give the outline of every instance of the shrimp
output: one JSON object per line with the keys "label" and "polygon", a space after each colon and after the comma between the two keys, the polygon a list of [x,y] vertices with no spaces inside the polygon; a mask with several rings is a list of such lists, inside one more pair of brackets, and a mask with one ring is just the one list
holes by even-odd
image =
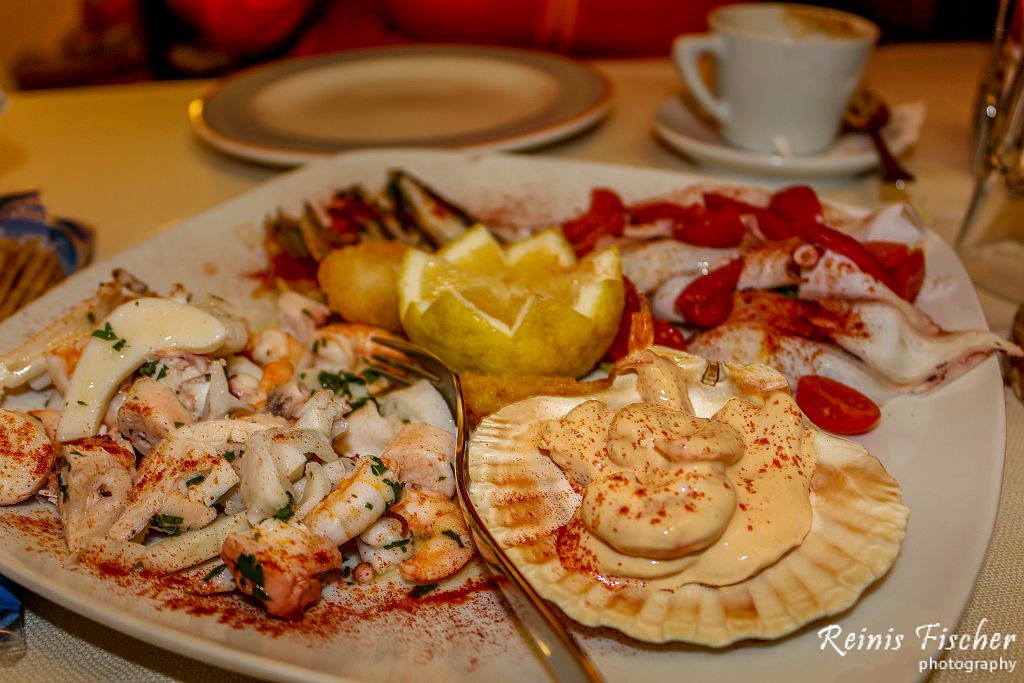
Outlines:
{"label": "shrimp", "polygon": [[455,456],[455,436],[452,432],[419,422],[405,424],[381,455],[399,464],[401,471],[401,482],[438,493],[449,498],[455,494],[454,473],[451,466]]}
{"label": "shrimp", "polygon": [[380,574],[396,564],[410,557],[412,550],[412,539],[407,522],[401,517],[388,513],[380,518],[357,538],[357,549],[362,563],[368,564],[374,573]]}
{"label": "shrimp", "polygon": [[304,609],[318,600],[321,593],[320,575],[327,571],[341,567],[342,555],[332,543],[301,525],[290,525],[276,519],[265,519],[257,528],[242,533],[232,532],[225,541],[221,553],[221,558],[232,573],[239,590],[261,601],[269,614],[288,619],[300,616]]}
{"label": "shrimp", "polygon": [[0,409],[0,505],[9,505],[24,501],[41,489],[48,479],[55,457],[54,447],[47,435],[42,423],[25,413]]}
{"label": "shrimp", "polygon": [[276,387],[290,380],[295,372],[293,366],[288,360],[278,360],[269,362],[265,365],[255,393],[253,405],[260,410],[266,405],[270,392]]}
{"label": "shrimp", "polygon": [[305,347],[293,336],[287,332],[277,328],[270,327],[251,334],[248,341],[247,346],[250,355],[254,361],[261,365],[265,365],[272,362],[285,360],[295,365],[300,364],[306,352]]}
{"label": "shrimp", "polygon": [[430,491],[409,488],[404,492],[400,501],[391,508],[391,514],[403,518],[415,538],[425,540],[415,550],[412,556],[399,564],[399,571],[405,579],[419,583],[434,583],[455,573],[471,559],[474,553],[473,543],[460,509],[456,503],[443,495]]}
{"label": "shrimp", "polygon": [[312,531],[327,538],[336,545],[341,545],[363,532],[395,503],[401,494],[402,486],[399,482],[399,468],[395,463],[379,458],[363,458],[355,469],[339,482],[336,488],[315,506],[302,520]]}
{"label": "shrimp", "polygon": [[373,337],[392,339],[399,339],[394,334],[383,328],[357,323],[339,323],[319,328],[313,335],[312,346],[315,358],[314,366],[349,372],[354,372],[374,355],[401,360],[407,360],[401,353],[372,341]]}
{"label": "shrimp", "polygon": [[135,456],[123,442],[118,443],[109,436],[93,436],[65,443],[57,477],[57,507],[63,522],[66,540],[70,550],[75,554],[91,541],[102,539],[126,508],[136,474]]}

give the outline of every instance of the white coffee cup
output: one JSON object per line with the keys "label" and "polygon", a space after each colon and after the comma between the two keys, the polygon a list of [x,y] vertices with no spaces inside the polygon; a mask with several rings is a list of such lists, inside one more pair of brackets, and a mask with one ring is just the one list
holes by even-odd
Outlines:
{"label": "white coffee cup", "polygon": [[[761,3],[728,5],[709,13],[710,34],[677,37],[673,45],[673,55],[677,68],[693,96],[720,125],[722,136],[731,144],[756,151],[792,155],[810,153],[826,148],[838,134],[846,105],[859,82],[868,57],[880,33],[872,21],[841,11],[796,4]],[[698,63],[702,54],[711,54],[715,60],[718,97],[712,94],[699,72]]]}

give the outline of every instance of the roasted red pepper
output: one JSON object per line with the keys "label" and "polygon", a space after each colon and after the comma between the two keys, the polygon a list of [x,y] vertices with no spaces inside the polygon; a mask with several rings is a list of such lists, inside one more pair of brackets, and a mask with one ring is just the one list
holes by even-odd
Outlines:
{"label": "roasted red pepper", "polygon": [[675,302],[678,309],[685,317],[687,322],[703,329],[707,329],[717,326],[727,319],[733,308],[733,293],[737,286],[743,267],[743,259],[737,259],[693,281],[680,293]]}
{"label": "roasted red pepper", "polygon": [[715,212],[727,207],[734,209],[740,216],[751,215],[757,220],[758,228],[764,237],[769,240],[780,240],[793,236],[793,229],[783,220],[768,209],[754,206],[736,199],[713,193],[705,193],[704,197],[705,205],[709,212]]}
{"label": "roasted red pepper", "polygon": [[816,223],[802,223],[795,226],[796,233],[803,240],[819,245],[851,260],[864,272],[874,277],[883,283],[888,284],[888,273],[881,261],[869,248],[851,236],[829,227]]}
{"label": "roasted red pepper", "polygon": [[797,185],[784,188],[776,192],[770,201],[769,208],[776,215],[791,225],[801,223],[822,223],[823,211],[819,198],[813,189],[806,185]]}
{"label": "roasted red pepper", "polygon": [[591,201],[587,212],[578,218],[563,223],[561,227],[565,236],[573,245],[578,257],[593,251],[598,240],[605,236],[620,236],[626,225],[626,209],[618,195],[608,189],[593,189],[591,195]]}
{"label": "roasted red pepper", "polygon": [[922,250],[910,247],[901,243],[876,241],[877,242],[866,242],[865,246],[876,255],[888,272],[887,284],[896,294],[910,302],[915,301],[923,284],[925,276],[925,259]]}

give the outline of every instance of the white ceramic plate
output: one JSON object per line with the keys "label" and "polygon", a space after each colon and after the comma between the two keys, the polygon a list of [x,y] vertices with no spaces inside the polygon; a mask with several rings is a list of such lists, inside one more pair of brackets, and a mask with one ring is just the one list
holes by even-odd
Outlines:
{"label": "white ceramic plate", "polygon": [[[575,630],[609,681],[715,680],[724,683],[861,680],[912,681],[918,678],[918,662],[935,651],[921,648],[913,630],[930,622],[954,630],[984,558],[997,507],[1005,439],[1003,393],[995,359],[929,396],[900,398],[885,406],[881,426],[862,440],[903,486],[912,514],[904,548],[891,572],[846,613],[812,624],[791,637],[773,643],[744,643],[719,651],[684,645],[655,646],[636,643],[608,630]],[[59,527],[40,506],[26,505],[0,512],[0,570],[22,585],[90,618],[170,650],[229,668],[273,679],[397,681],[544,681],[545,671],[493,590],[458,589],[477,569],[441,588],[457,591],[435,603],[389,602],[394,596],[338,586],[328,587],[326,601],[309,612],[302,624],[288,629],[235,596],[197,602],[143,580],[101,578],[63,558]],[[158,290],[182,280],[197,294],[209,291],[247,303],[253,282],[244,276],[261,266],[258,233],[264,216],[281,206],[298,213],[304,200],[321,201],[337,188],[358,181],[375,188],[384,182],[387,169],[401,167],[418,175],[483,219],[545,224],[583,211],[593,186],[615,187],[628,203],[654,197],[709,178],[670,172],[512,156],[464,154],[421,150],[384,150],[352,153],[278,177],[258,189],[186,221],[104,263],[91,266],[0,326],[0,348],[7,349],[95,287],[115,267],[125,267],[147,278]],[[954,253],[932,234],[927,245],[929,275],[950,285],[932,288],[922,307],[948,329],[986,325],[974,292]],[[837,652],[821,648],[816,631],[834,621],[847,633],[904,633],[906,641],[899,650]]]}
{"label": "white ceramic plate", "polygon": [[[878,157],[867,135],[848,133],[842,134],[831,146],[819,153],[796,156],[787,156],[749,151],[731,146],[724,141],[716,127],[699,116],[680,97],[673,97],[662,103],[656,111],[653,124],[655,132],[668,146],[703,165],[760,176],[770,177],[811,179],[848,176],[867,171],[877,167]],[[890,120],[883,133],[893,154],[899,155],[908,149],[917,139],[924,116],[924,106],[918,103],[893,107]]]}
{"label": "white ceramic plate", "polygon": [[584,64],[554,54],[499,47],[443,45],[412,45],[361,50],[276,62],[225,79],[208,94],[190,104],[190,119],[198,135],[223,151],[251,160],[278,165],[294,165],[322,159],[343,151],[371,147],[408,146],[492,150],[516,150],[539,146],[581,131],[596,123],[607,111],[611,102],[611,82]]}

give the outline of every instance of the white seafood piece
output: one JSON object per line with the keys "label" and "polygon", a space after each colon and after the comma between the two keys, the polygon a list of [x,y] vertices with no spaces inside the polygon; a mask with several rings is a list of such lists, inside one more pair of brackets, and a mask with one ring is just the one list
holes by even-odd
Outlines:
{"label": "white seafood piece", "polygon": [[109,314],[98,327],[107,338],[91,336],[73,375],[65,396],[58,436],[63,442],[96,434],[100,419],[117,386],[148,359],[161,350],[179,349],[200,353],[212,351],[222,343],[226,333],[224,326],[213,316],[197,308],[163,299],[143,298],[122,305]]}
{"label": "white seafood piece", "polygon": [[88,335],[82,335],[56,344],[46,351],[45,358],[47,373],[54,388],[62,394],[66,393],[74,370],[89,339]]}
{"label": "white seafood piece", "polygon": [[328,539],[336,545],[340,545],[360,534],[384,514],[399,498],[401,490],[397,465],[383,459],[366,457],[362,459],[353,471],[340,481],[336,488],[315,506],[301,521],[314,532]]}
{"label": "white seafood piece", "polygon": [[887,286],[872,276],[865,273],[852,261],[832,251],[825,251],[815,267],[803,272],[804,281],[798,288],[798,298],[805,300],[845,299],[859,301],[863,300],[884,302],[896,308],[919,329],[939,332],[939,327],[925,313],[897,295]]}
{"label": "white seafood piece", "polygon": [[43,375],[47,368],[45,353],[54,347],[89,335],[96,327],[96,322],[103,319],[132,293],[140,294],[149,290],[145,285],[123,270],[116,270],[113,280],[101,284],[93,296],[76,304],[63,316],[30,337],[18,347],[0,356],[0,399],[6,390],[18,387]]}
{"label": "white seafood piece", "polygon": [[922,329],[904,315],[903,309],[879,301],[821,301],[826,314],[809,316],[814,325],[825,331],[841,347],[859,358],[893,382],[917,393],[930,391],[962,374],[998,351],[1014,356],[1024,355],[1020,347],[987,330],[933,331],[932,326]]}
{"label": "white seafood piece", "polygon": [[[537,426],[545,420],[558,419],[585,401],[601,400],[613,411],[631,399],[620,391],[577,397],[535,397],[506,407],[483,420],[470,443],[470,494],[485,523],[520,571],[543,597],[554,602],[571,618],[587,626],[608,626],[647,642],[683,641],[718,647],[743,639],[779,638],[816,619],[848,609],[868,586],[885,574],[896,559],[906,528],[908,511],[901,501],[899,486],[863,447],[802,426],[799,413],[785,391],[763,394],[758,401],[774,417],[752,431],[743,426],[757,410],[758,402],[734,398],[726,400],[725,413],[743,435],[745,448],[767,448],[763,457],[773,457],[776,437],[793,464],[798,453],[813,471],[803,471],[803,503],[811,512],[807,527],[795,529],[797,544],[741,579],[711,583],[668,576],[643,580],[621,575],[597,575],[588,565],[564,566],[558,540],[578,522],[582,498],[535,440]],[[747,372],[739,366],[721,363],[719,382],[712,387],[699,380],[713,364],[675,353],[687,373],[687,387],[699,417],[711,418],[722,397],[698,395],[723,383],[735,387],[778,386],[780,378],[769,382],[765,368],[754,367],[746,377],[732,377]],[[680,559],[685,575],[707,550]]]}
{"label": "white seafood piece", "polygon": [[108,436],[93,436],[63,444],[61,465],[57,473],[57,508],[63,523],[65,538],[70,549],[74,554],[91,542],[103,538],[126,508],[136,473],[134,453]]}
{"label": "white seafood piece", "polygon": [[197,307],[209,313],[218,319],[225,326],[225,335],[221,345],[216,350],[216,354],[220,356],[230,356],[238,353],[244,349],[248,340],[248,328],[245,321],[237,315],[230,304],[222,298],[209,294],[206,299],[196,304]]}
{"label": "white seafood piece", "polygon": [[381,458],[397,463],[401,471],[400,480],[404,483],[412,485],[450,497],[455,494],[455,479],[453,465],[455,454],[455,433],[423,422],[413,422],[405,425],[383,451]]}
{"label": "white seafood piece", "polygon": [[300,382],[298,378],[293,377],[287,381],[275,386],[267,393],[266,402],[266,409],[273,414],[286,418],[293,418],[306,403],[309,398],[309,391],[304,384]]}
{"label": "white seafood piece", "polygon": [[228,359],[226,370],[228,384],[231,394],[248,406],[255,406],[260,397],[260,389],[259,385],[262,372],[260,366],[243,356],[233,356]]}
{"label": "white seafood piece", "polygon": [[167,385],[148,377],[140,377],[133,382],[128,391],[117,412],[117,428],[120,433],[129,439],[137,451],[144,455],[149,453],[154,445],[180,426],[194,423],[193,417],[181,402],[173,389]]}
{"label": "white seafood piece", "polygon": [[303,346],[308,346],[312,341],[315,330],[325,324],[330,315],[330,309],[321,303],[295,292],[286,292],[277,297],[277,307],[278,323],[280,328],[291,335]]}
{"label": "white seafood piece", "polygon": [[631,280],[638,290],[645,293],[653,292],[656,288],[668,280],[681,275],[701,275],[717,268],[738,257],[741,250],[734,248],[719,249],[692,245],[673,239],[662,239],[622,248],[621,253],[621,264],[623,275]]}
{"label": "white seafood piece", "polygon": [[239,477],[225,455],[230,452],[232,459],[249,455],[238,456],[252,436],[267,429],[269,425],[241,420],[216,420],[181,426],[158,443],[142,461],[125,511],[107,533],[114,540],[132,540],[156,518],[156,526],[171,532],[198,528],[209,524],[217,514],[212,504],[239,482]]}
{"label": "white seafood piece", "polygon": [[381,412],[386,416],[395,415],[404,422],[423,422],[451,432],[455,432],[455,424],[450,409],[439,392],[426,379],[420,379],[406,387],[389,392],[379,399]]}
{"label": "white seafood piece", "polygon": [[296,413],[296,427],[303,429],[311,429],[319,431],[329,438],[333,439],[346,430],[348,426],[343,415],[349,411],[349,401],[344,397],[338,396],[329,390],[322,390],[317,392],[306,401]]}
{"label": "white seafood piece", "polygon": [[220,516],[207,526],[164,538],[148,545],[127,541],[105,538],[92,539],[77,552],[78,559],[91,563],[114,563],[128,570],[139,568],[160,574],[168,574],[188,568],[217,556],[220,552],[227,536],[233,532],[242,532],[250,527],[243,514],[226,514]]}
{"label": "white seafood piece", "polygon": [[347,456],[366,455],[380,455],[386,447],[402,427],[401,419],[396,415],[382,416],[374,402],[369,402],[345,417],[349,428],[334,440],[334,447],[340,453]]}
{"label": "white seafood piece", "polygon": [[903,243],[913,247],[919,247],[925,240],[925,223],[915,208],[910,203],[900,202],[885,206],[869,215],[862,220],[848,226],[845,231],[860,241],[879,241]]}
{"label": "white seafood piece", "polygon": [[762,363],[774,367],[788,379],[790,385],[795,388],[799,377],[810,374],[821,375],[851,386],[880,404],[902,394],[901,387],[866,365],[853,355],[831,343],[807,339],[787,334],[774,334],[758,323],[727,323],[696,335],[688,345],[688,350],[695,354],[718,360],[726,360],[738,363]]}
{"label": "white seafood piece", "polygon": [[293,506],[297,496],[293,484],[302,477],[309,457],[315,456],[326,462],[337,458],[327,437],[323,432],[311,429],[284,428],[265,430],[253,435],[248,441],[239,469],[240,491],[250,522],[255,524],[289,506]]}
{"label": "white seafood piece", "polygon": [[41,422],[22,412],[0,409],[0,505],[9,505],[24,501],[41,489],[49,477],[55,458],[54,448]]}

